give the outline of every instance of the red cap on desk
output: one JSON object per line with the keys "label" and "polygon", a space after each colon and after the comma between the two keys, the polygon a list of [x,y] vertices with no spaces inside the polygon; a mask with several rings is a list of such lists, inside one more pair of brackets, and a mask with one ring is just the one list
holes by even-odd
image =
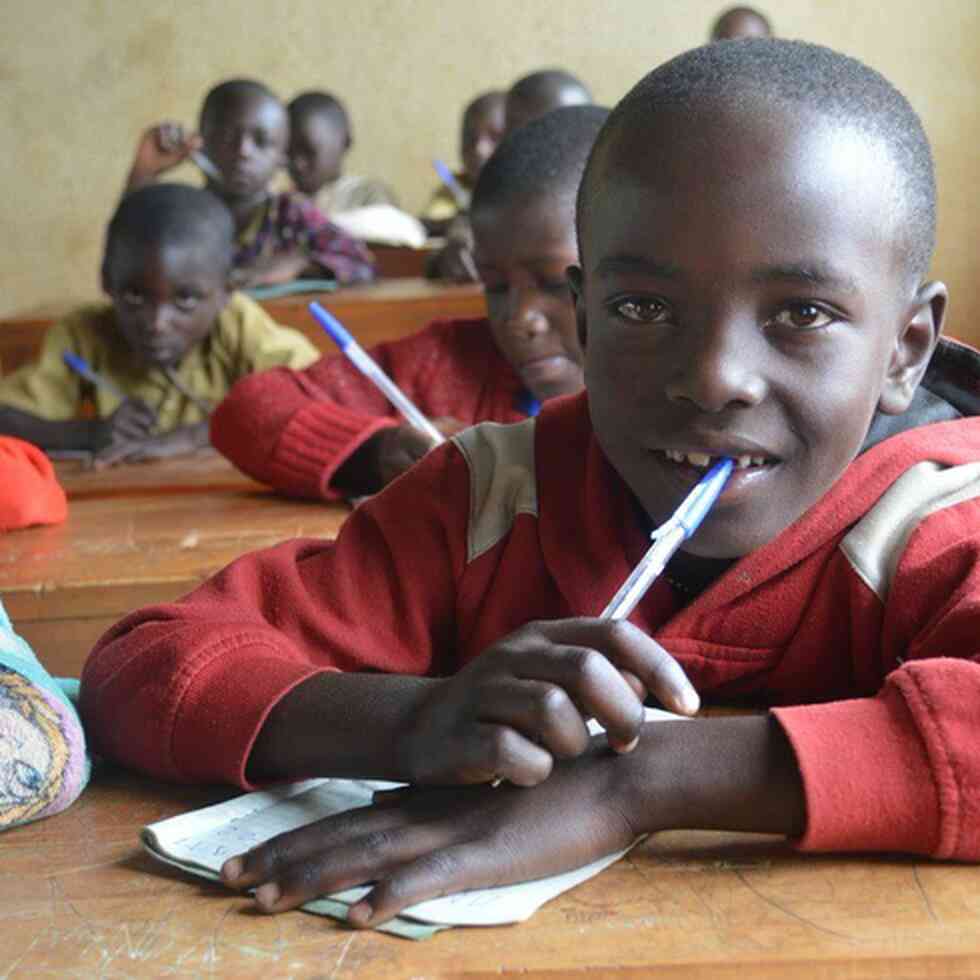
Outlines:
{"label": "red cap on desk", "polygon": [[59,483],[49,459],[39,448],[28,442],[12,437],[0,436],[0,530],[5,531],[41,524],[63,523],[67,516],[67,504],[65,492]]}

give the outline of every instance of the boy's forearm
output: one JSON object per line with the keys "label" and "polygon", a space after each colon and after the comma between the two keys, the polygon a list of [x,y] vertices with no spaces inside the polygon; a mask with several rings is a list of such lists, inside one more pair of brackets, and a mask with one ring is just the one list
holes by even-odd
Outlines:
{"label": "boy's forearm", "polygon": [[96,450],[99,446],[99,425],[98,421],[80,420],[54,421],[37,417],[29,413],[7,406],[0,406],[0,432],[23,439],[47,450]]}
{"label": "boy's forearm", "polygon": [[247,767],[248,780],[255,783],[315,776],[411,780],[411,772],[403,749],[407,727],[439,680],[406,676],[331,672],[313,677],[293,689],[271,711],[254,744]]}
{"label": "boy's forearm", "polygon": [[638,747],[623,770],[628,782],[627,794],[638,830],[708,829],[780,834],[793,837],[803,834],[805,827],[805,799],[794,753],[778,722],[768,714],[651,723],[646,726]]}

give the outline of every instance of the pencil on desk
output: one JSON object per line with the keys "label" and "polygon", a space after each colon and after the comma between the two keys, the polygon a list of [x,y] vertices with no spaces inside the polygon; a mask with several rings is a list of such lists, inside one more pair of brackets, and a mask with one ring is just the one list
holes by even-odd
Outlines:
{"label": "pencil on desk", "polygon": [[411,425],[429,436],[435,446],[445,441],[444,437],[359,344],[335,317],[315,301],[309,304],[310,311],[325,331],[338,346],[342,352],[368,379],[372,381],[385,396],[402,414]]}

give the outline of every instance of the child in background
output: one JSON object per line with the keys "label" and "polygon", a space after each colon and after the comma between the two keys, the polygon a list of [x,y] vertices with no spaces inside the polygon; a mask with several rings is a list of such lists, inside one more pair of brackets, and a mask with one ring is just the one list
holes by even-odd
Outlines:
{"label": "child in background", "polygon": [[[357,883],[371,883],[348,920],[369,927],[430,896],[555,874],[628,846],[640,835],[675,828],[780,833],[806,851],[904,852],[965,861],[980,860],[980,374],[978,352],[938,339],[948,299],[943,284],[925,280],[935,236],[935,188],[929,143],[910,104],[874,70],[828,49],[796,42],[747,40],[691,50],[654,70],[617,105],[597,140],[579,190],[580,267],[569,270],[585,357],[587,394],[550,403],[534,421],[470,428],[354,512],[335,542],[303,540],[244,557],[181,602],[138,611],[103,637],[83,672],[83,706],[100,750],[167,779],[255,783],[318,775],[400,779],[418,785],[376,805],[302,827],[225,863],[222,878],[271,913]],[[737,468],[706,519],[626,621],[595,620],[661,524],[717,457],[733,457]],[[642,690],[688,716],[706,698],[770,708],[766,714],[643,723]],[[587,717],[602,721],[608,736],[588,737]]]}
{"label": "child in background", "polygon": [[[578,107],[550,113],[503,143],[482,172],[474,193],[473,218],[477,242],[476,257],[486,289],[489,319],[437,321],[416,336],[380,345],[370,353],[418,407],[448,433],[479,421],[517,422],[535,411],[538,401],[578,391],[582,384],[580,352],[564,272],[578,260],[574,229],[574,194],[591,145],[608,112],[597,107]],[[278,369],[240,381],[214,414],[211,427],[212,443],[243,471],[287,494],[320,499],[375,492],[433,448],[425,436],[407,423],[366,378],[344,357],[335,354],[300,372]]]}
{"label": "child in background", "polygon": [[425,242],[426,232],[417,219],[400,210],[394,192],[379,180],[342,173],[343,159],[353,144],[349,118],[344,106],[333,96],[322,92],[310,91],[297,96],[288,105],[290,132],[288,155],[289,174],[297,190],[311,198],[322,213],[353,237],[372,242],[419,247]]}
{"label": "child in background", "polygon": [[751,7],[737,6],[725,10],[716,20],[710,32],[710,41],[736,40],[746,38],[762,38],[772,36],[772,29],[769,21],[763,14]]}
{"label": "child in background", "polygon": [[453,174],[465,199],[461,201],[442,181],[436,188],[422,215],[422,221],[433,235],[445,234],[454,218],[469,207],[469,197],[483,167],[504,135],[506,94],[501,91],[488,91],[478,96],[468,104],[463,113],[460,138],[460,153],[463,169]]}
{"label": "child in background", "polygon": [[[507,94],[505,100],[505,133],[509,133],[555,109],[566,106],[590,104],[592,100],[591,94],[584,84],[568,72],[554,69],[534,72],[517,80]],[[449,280],[455,282],[468,282],[479,281],[473,257],[473,236],[468,214],[460,213],[450,224],[446,231],[447,245],[430,259],[426,272],[429,277]]]}
{"label": "child in background", "polygon": [[[208,413],[237,379],[253,371],[281,365],[303,368],[319,356],[311,344],[299,333],[276,325],[257,304],[240,294],[229,294],[234,227],[228,208],[209,192],[182,185],[158,184],[135,191],[123,198],[107,229],[101,283],[111,302],[81,308],[47,331],[38,361],[0,378],[0,430],[54,451],[90,451],[98,464],[176,455],[208,446]],[[65,351],[81,357],[104,382],[94,386],[65,365]],[[94,418],[81,417],[84,404],[92,403]]]}
{"label": "child in background", "polygon": [[533,72],[517,80],[511,87],[506,95],[505,120],[505,132],[510,133],[553,109],[565,106],[589,104],[593,102],[592,94],[586,85],[574,75],[562,69],[547,69]]}
{"label": "child in background", "polygon": [[144,132],[127,181],[128,190],[147,184],[188,157],[202,152],[215,170],[206,174],[207,187],[226,203],[234,218],[236,231],[234,261],[238,285],[250,287],[283,283],[303,276],[332,276],[342,283],[366,282],[374,276],[370,252],[335,226],[310,202],[293,192],[274,193],[269,189],[273,178],[284,165],[289,136],[288,116],[279,99],[265,86],[256,81],[237,79],[220,83],[206,95],[200,114],[200,136],[186,134],[175,124],[161,124]]}

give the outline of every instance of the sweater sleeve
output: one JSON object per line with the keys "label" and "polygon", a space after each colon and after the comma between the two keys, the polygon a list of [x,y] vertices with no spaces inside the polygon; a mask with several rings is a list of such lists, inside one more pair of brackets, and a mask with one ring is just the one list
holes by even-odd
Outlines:
{"label": "sweater sleeve", "polygon": [[[380,393],[345,357],[324,357],[303,371],[281,368],[250,375],[238,381],[211,417],[210,436],[213,445],[243,472],[287,495],[317,499],[336,499],[339,495],[329,486],[336,471],[353,452],[377,431],[400,424],[395,410]],[[391,356],[391,345],[381,344],[370,352],[409,397],[415,399],[412,375],[406,366],[413,363],[412,351],[398,359]]]}
{"label": "sweater sleeve", "polygon": [[975,500],[930,516],[912,535],[899,564],[885,605],[882,650],[867,650],[867,659],[899,667],[888,674],[876,696],[821,704],[778,709],[774,712],[789,738],[799,764],[807,805],[807,829],[799,844],[803,849],[826,851],[890,851],[926,854],[945,859],[980,860],[980,547],[975,530],[980,510]]}
{"label": "sweater sleeve", "polygon": [[[96,752],[166,780],[196,782],[221,781],[246,786],[245,770],[252,745],[271,709],[295,686],[324,671],[375,671],[421,675],[451,673],[455,631],[455,588],[464,563],[469,490],[465,463],[453,445],[444,446],[351,515],[335,543],[305,538],[242,557],[179,602],[148,607],[132,614],[99,639],[82,672],[81,711]],[[324,735],[329,738],[329,719],[324,719]]]}

